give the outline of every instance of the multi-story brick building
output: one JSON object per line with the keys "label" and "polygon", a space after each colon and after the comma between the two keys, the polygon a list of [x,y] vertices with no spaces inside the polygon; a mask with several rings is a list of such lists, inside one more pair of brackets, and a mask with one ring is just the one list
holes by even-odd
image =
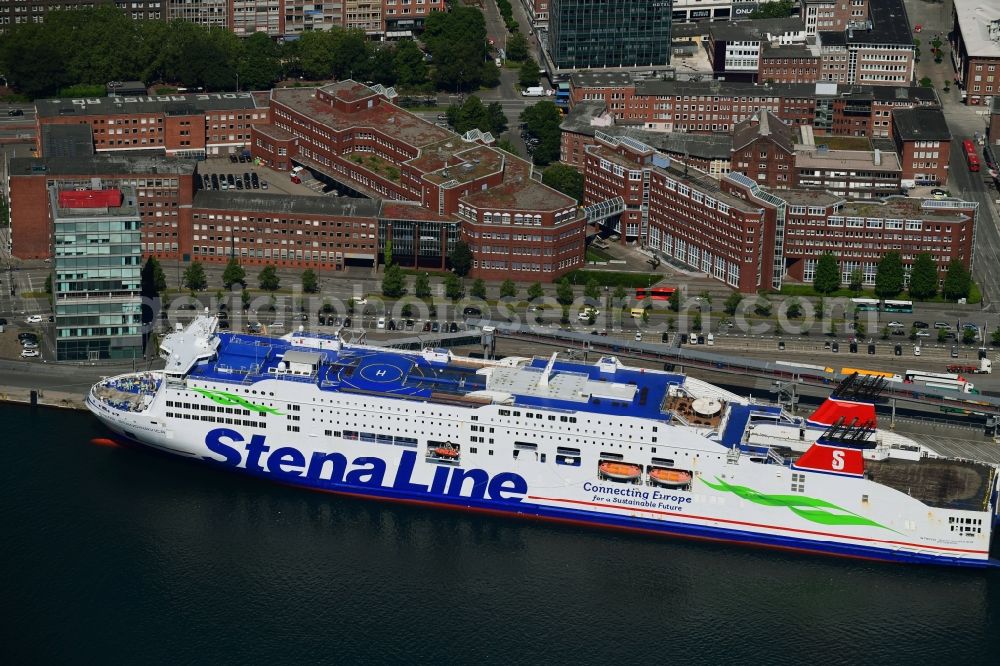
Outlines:
{"label": "multi-story brick building", "polygon": [[736,123],[762,111],[770,111],[785,122],[800,125],[812,125],[817,136],[826,134],[886,138],[891,137],[892,109],[939,104],[934,89],[924,87],[842,86],[831,84],[784,84],[762,85],[740,82],[700,81],[633,81],[623,76],[608,75],[598,78],[589,73],[572,76],[571,103],[586,100],[603,100],[618,124],[628,124],[656,131],[697,133],[730,133]]}
{"label": "multi-story brick building", "polygon": [[371,88],[349,80],[315,89],[277,89],[270,92],[273,127],[254,128],[253,154],[277,169],[295,164],[309,169],[317,178],[363,195],[401,201],[415,201],[439,219],[460,218],[462,238],[471,246],[474,256],[473,275],[489,278],[552,279],[583,264],[584,218],[572,199],[540,184],[533,176],[533,167],[527,162],[490,146],[493,137],[474,131],[462,136],[436,126],[390,103],[393,93],[378,86]]}
{"label": "multi-story brick building", "polygon": [[994,96],[991,105],[987,131],[988,141],[991,146],[1000,146],[1000,96]]}
{"label": "multi-story brick building", "polygon": [[383,30],[387,38],[397,38],[411,36],[422,32],[425,20],[432,12],[447,11],[447,5],[445,0],[382,0]]}
{"label": "multi-story brick building", "polygon": [[821,60],[819,50],[814,44],[791,44],[793,45],[775,46],[767,45],[763,47],[760,57],[760,66],[757,78],[758,82],[769,83],[814,83],[820,79],[820,64]]}
{"label": "multi-story brick building", "polygon": [[162,0],[163,4],[166,9],[165,17],[168,21],[183,20],[207,27],[216,27],[230,29],[231,13],[229,9],[229,0]]}
{"label": "multi-story brick building", "polygon": [[99,152],[119,152],[133,150],[163,150],[167,155],[197,157],[229,154],[249,147],[251,125],[268,123],[269,109],[252,93],[208,93],[153,96],[119,96],[103,98],[39,100],[35,101],[37,133],[40,137],[42,126],[60,124],[86,124],[91,127],[95,149]]}
{"label": "multi-story brick building", "polygon": [[330,198],[236,192],[199,191],[194,197],[191,209],[192,231],[191,258],[205,262],[225,263],[233,256],[244,265],[271,265],[286,267],[340,270],[351,264],[374,265],[376,261],[378,221],[380,202],[368,199]]}
{"label": "multi-story brick building", "polygon": [[795,139],[793,127],[783,122],[770,112],[765,111],[737,124],[733,134],[733,144],[731,162],[731,169],[742,173],[755,182],[775,188],[787,189],[794,186]]}
{"label": "multi-story brick building", "polygon": [[[42,23],[49,12],[57,10],[80,9],[92,8],[102,0],[3,0],[0,4],[0,34],[16,24]],[[103,0],[108,4],[113,3],[128,16],[135,20],[161,20],[167,17],[166,5],[171,0]]]}
{"label": "multi-story brick building", "polygon": [[953,11],[953,29],[949,36],[952,46],[951,53],[958,80],[963,84],[966,103],[972,105],[989,105],[993,97],[1000,92],[1000,8],[994,3],[985,3],[980,0],[954,0]]}
{"label": "multi-story brick building", "polygon": [[902,172],[896,153],[872,147],[869,139],[839,139],[838,143],[848,142],[858,144],[850,147],[832,149],[826,144],[816,145],[811,128],[807,126],[791,127],[767,111],[756,117],[739,123],[733,137],[732,171],[741,173],[760,186],[773,190],[802,189],[824,190],[840,196],[858,199],[872,199],[900,193]]}
{"label": "multi-story brick building", "polygon": [[565,116],[561,125],[561,161],[582,171],[585,165],[586,146],[596,144],[595,135],[599,132],[609,136],[626,137],[645,143],[659,152],[680,162],[689,164],[717,177],[729,172],[732,137],[726,134],[693,134],[656,132],[628,125],[616,125],[613,116],[607,112],[604,101],[581,101]]}
{"label": "multi-story brick building", "polygon": [[920,252],[931,252],[943,278],[949,261],[957,258],[969,267],[978,204],[954,200],[940,201],[890,197],[883,200],[858,202],[825,191],[790,190],[768,191],[742,173],[733,172],[716,181],[694,168],[678,164],[637,141],[598,135],[598,144],[588,147],[585,177],[585,202],[591,210],[603,208],[611,213],[598,221],[606,230],[620,233],[624,241],[638,242],[676,262],[710,275],[744,292],[780,287],[785,279],[812,281],[818,256],[827,251],[836,254],[846,280],[855,269],[862,271],[866,284],[873,283],[878,263],[888,251],[899,251],[908,267]]}
{"label": "multi-story brick building", "polygon": [[903,183],[908,186],[916,184],[945,184],[948,180],[950,157],[951,134],[942,110],[938,108],[914,108],[893,110],[893,139],[901,159]]}
{"label": "multi-story brick building", "polygon": [[805,37],[804,26],[798,17],[793,18],[761,19],[748,21],[712,23],[709,28],[710,39],[708,53],[715,78],[728,81],[758,81],[762,51],[771,45],[778,46],[804,43]]}
{"label": "multi-story brick building", "polygon": [[834,32],[843,32],[850,27],[864,25],[868,19],[868,0],[801,0],[801,15],[804,20],[807,34],[814,35],[821,31]]}
{"label": "multi-story brick building", "polygon": [[262,32],[272,37],[284,36],[285,32],[285,0],[228,0],[229,22],[229,27],[238,36],[248,36],[258,32]]}
{"label": "multi-story brick building", "polygon": [[519,0],[523,7],[526,15],[534,28],[547,28],[549,19],[549,7],[552,0]]}
{"label": "multi-story brick building", "polygon": [[132,157],[97,155],[88,157],[14,158],[10,160],[8,171],[10,194],[12,255],[22,259],[44,259],[52,257],[53,244],[47,196],[48,188],[74,189],[109,188],[132,188],[136,195],[136,209],[142,224],[140,241],[143,255],[167,259],[187,258],[190,254],[190,212],[194,187],[195,162],[191,160],[157,157]]}

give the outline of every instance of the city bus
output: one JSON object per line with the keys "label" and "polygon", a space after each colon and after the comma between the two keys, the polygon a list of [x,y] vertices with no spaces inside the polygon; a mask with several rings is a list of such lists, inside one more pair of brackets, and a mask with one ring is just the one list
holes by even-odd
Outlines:
{"label": "city bus", "polygon": [[660,300],[664,301],[669,300],[675,291],[675,289],[671,287],[655,287],[651,288],[640,288],[636,289],[635,299],[639,300],[643,300],[647,298],[654,300]]}
{"label": "city bus", "polygon": [[882,306],[882,311],[889,313],[913,313],[913,305],[912,301],[900,300],[884,300]]}
{"label": "city bus", "polygon": [[878,299],[861,298],[852,298],[851,301],[857,311],[875,311],[879,310],[880,302]]}
{"label": "city bus", "polygon": [[969,170],[977,173],[980,169],[980,164],[978,155],[973,140],[967,139],[962,144],[964,153],[966,158]]}

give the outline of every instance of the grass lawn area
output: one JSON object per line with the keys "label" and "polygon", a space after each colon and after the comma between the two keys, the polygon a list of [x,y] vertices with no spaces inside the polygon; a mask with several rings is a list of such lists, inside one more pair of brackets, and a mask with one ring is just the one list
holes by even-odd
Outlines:
{"label": "grass lawn area", "polygon": [[[848,289],[840,289],[830,294],[821,295],[816,292],[812,285],[802,284],[784,284],[778,293],[785,296],[819,297],[876,298],[874,291],[870,289],[863,290],[860,294]],[[930,299],[912,299],[905,293],[895,297],[899,300],[915,300],[913,302],[940,303],[948,302],[940,294]],[[971,304],[977,304],[981,302],[982,296],[979,286],[973,282],[971,286],[967,302]]]}
{"label": "grass lawn area", "polygon": [[628,273],[608,271],[578,270],[569,273],[565,276],[571,284],[584,285],[592,278],[601,286],[615,287],[620,286],[631,288],[647,287],[662,280],[665,276],[661,274],[633,273]]}
{"label": "grass lawn area", "polygon": [[587,248],[586,253],[586,261],[593,261],[604,262],[613,258],[610,255],[598,248],[592,246]]}

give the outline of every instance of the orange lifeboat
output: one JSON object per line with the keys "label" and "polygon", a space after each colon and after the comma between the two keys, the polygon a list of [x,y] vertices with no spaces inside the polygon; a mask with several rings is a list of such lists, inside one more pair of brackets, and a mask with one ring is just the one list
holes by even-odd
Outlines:
{"label": "orange lifeboat", "polygon": [[604,476],[614,480],[627,481],[631,481],[640,477],[642,471],[640,466],[634,464],[618,462],[604,461],[599,464],[599,472]]}
{"label": "orange lifeboat", "polygon": [[460,456],[460,452],[458,449],[447,446],[442,446],[434,449],[434,453],[438,456],[444,458],[452,459],[456,459]]}
{"label": "orange lifeboat", "polygon": [[649,473],[650,479],[658,485],[666,487],[682,487],[690,484],[692,479],[692,474],[687,471],[673,469],[659,468],[653,468]]}

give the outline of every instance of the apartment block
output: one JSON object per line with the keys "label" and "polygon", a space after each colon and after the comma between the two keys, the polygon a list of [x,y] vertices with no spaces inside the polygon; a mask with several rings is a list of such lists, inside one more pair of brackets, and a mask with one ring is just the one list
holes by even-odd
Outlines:
{"label": "apartment block", "polygon": [[964,89],[963,94],[968,105],[990,105],[994,96],[1000,93],[1000,7],[993,3],[977,0],[955,0],[953,7],[953,29],[949,36],[952,48],[951,52],[958,79]]}

